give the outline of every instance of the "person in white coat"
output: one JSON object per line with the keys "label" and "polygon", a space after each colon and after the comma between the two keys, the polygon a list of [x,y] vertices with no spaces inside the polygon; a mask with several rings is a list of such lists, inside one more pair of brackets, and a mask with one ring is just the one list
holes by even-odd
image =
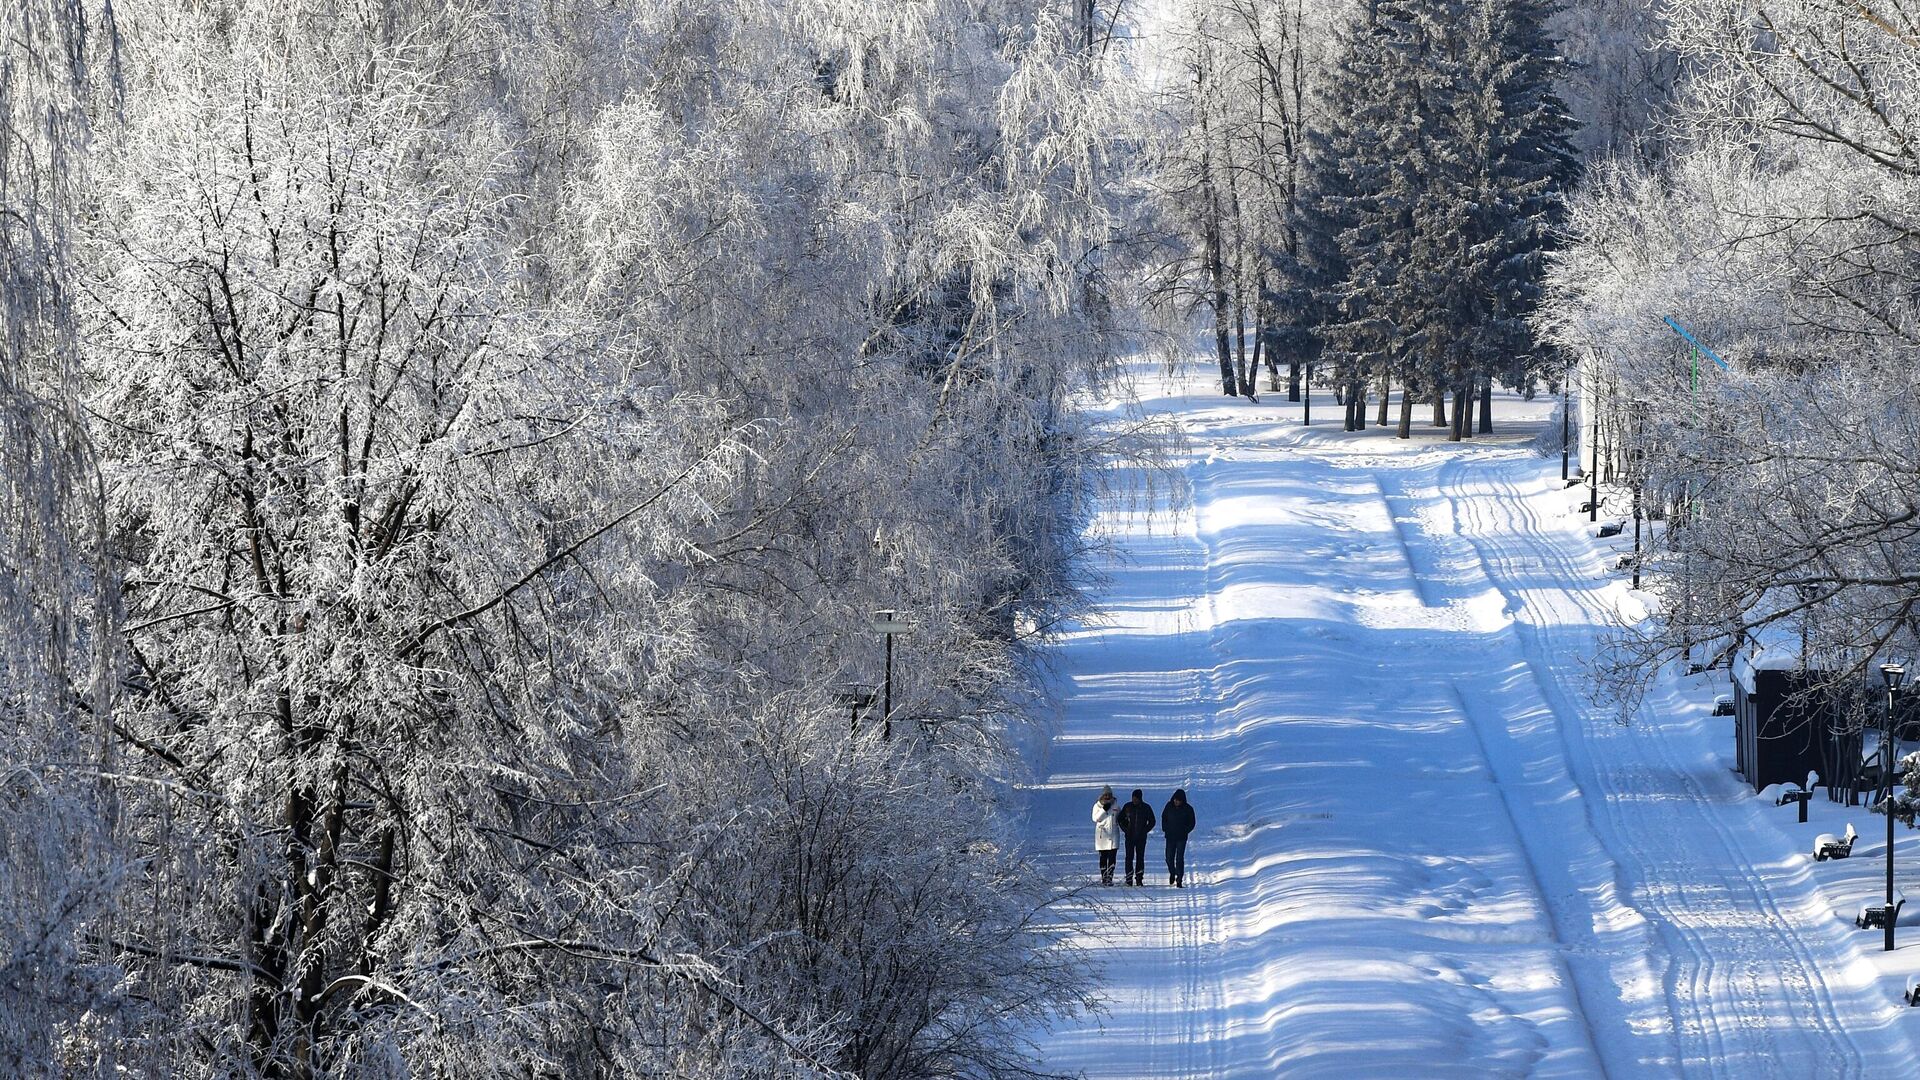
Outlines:
{"label": "person in white coat", "polygon": [[1112,789],[1109,785],[1104,787],[1092,810],[1092,820],[1094,824],[1094,837],[1102,885],[1112,886],[1117,859],[1118,837],[1116,798]]}

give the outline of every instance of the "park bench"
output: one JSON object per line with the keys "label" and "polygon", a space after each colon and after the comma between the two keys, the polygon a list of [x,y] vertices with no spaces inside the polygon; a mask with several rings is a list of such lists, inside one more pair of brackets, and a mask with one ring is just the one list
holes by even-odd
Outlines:
{"label": "park bench", "polygon": [[1890,922],[1897,923],[1899,912],[1904,904],[1904,892],[1896,892],[1894,904],[1875,903],[1862,905],[1859,910],[1854,921],[1857,928],[1864,929],[1885,928]]}
{"label": "park bench", "polygon": [[1804,786],[1793,782],[1777,783],[1768,785],[1759,792],[1760,797],[1771,800],[1777,807],[1797,802],[1799,809],[1799,823],[1807,823],[1807,807],[1812,797],[1813,789],[1819,782],[1818,771],[1809,771]]}
{"label": "park bench", "polygon": [[1813,846],[1813,857],[1818,861],[1849,858],[1858,834],[1850,822],[1843,837],[1838,837],[1830,833],[1823,833],[1816,837]]}

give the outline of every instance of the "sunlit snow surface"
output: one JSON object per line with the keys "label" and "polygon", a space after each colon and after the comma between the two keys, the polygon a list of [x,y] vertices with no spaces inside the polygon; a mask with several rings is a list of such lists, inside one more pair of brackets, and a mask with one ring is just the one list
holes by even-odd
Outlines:
{"label": "sunlit snow surface", "polygon": [[[1044,1066],[1094,1077],[1913,1076],[1913,1025],[1869,935],[1843,921],[1873,887],[1879,818],[1816,798],[1814,825],[1751,797],[1727,768],[1729,720],[1705,716],[1716,676],[1661,685],[1627,727],[1586,694],[1588,661],[1625,588],[1606,572],[1552,460],[1526,448],[1552,402],[1502,401],[1499,436],[1449,446],[1417,407],[1414,441],[1339,431],[1339,409],[1323,396],[1310,430],[1279,394],[1252,405],[1147,379],[1148,409],[1181,418],[1192,506],[1109,507],[1094,527],[1118,543],[1096,621],[1063,633],[1057,650],[1064,714],[1032,798],[1035,839],[1062,880],[1093,878],[1089,808],[1102,783],[1145,790],[1157,813],[1175,785],[1187,787],[1201,821],[1188,856],[1193,889],[1168,889],[1158,833],[1148,849],[1149,888],[1094,890],[1104,907],[1074,913],[1073,930],[1105,966],[1105,1015],[1043,1037]],[[1802,853],[1816,828],[1838,832],[1849,819],[1866,835],[1849,862],[1814,865]],[[1914,927],[1911,960],[1896,952],[1887,971],[1920,965],[1920,926]]]}

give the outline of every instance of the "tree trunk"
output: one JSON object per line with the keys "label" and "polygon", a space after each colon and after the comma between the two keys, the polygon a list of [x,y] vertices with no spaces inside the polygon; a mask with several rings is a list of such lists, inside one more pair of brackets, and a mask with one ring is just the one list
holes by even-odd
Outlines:
{"label": "tree trunk", "polygon": [[1469,415],[1468,402],[1469,393],[1464,383],[1459,383],[1454,390],[1453,411],[1452,422],[1449,428],[1448,442],[1460,442],[1466,433],[1463,429],[1469,426],[1464,419]]}
{"label": "tree trunk", "polygon": [[[1209,282],[1216,348],[1221,369],[1223,394],[1237,397],[1237,388],[1230,347],[1228,326],[1229,312],[1224,258],[1223,215],[1212,166],[1213,150],[1209,128],[1209,110],[1203,106],[1199,111],[1201,143],[1200,186],[1204,204],[1205,259]],[[1196,70],[1196,90],[1200,89],[1206,74]]]}
{"label": "tree trunk", "polygon": [[[1249,359],[1246,342],[1245,304],[1236,297],[1234,306],[1235,316],[1236,352],[1235,356],[1236,386],[1236,394],[1251,398],[1253,394],[1252,380],[1255,368],[1249,366]],[[1256,339],[1256,351],[1259,346]]]}
{"label": "tree trunk", "polygon": [[1367,428],[1366,409],[1368,401],[1366,380],[1362,377],[1356,377],[1349,389],[1349,398],[1354,404],[1354,423],[1353,430],[1363,431]]}
{"label": "tree trunk", "polygon": [[1296,402],[1301,400],[1302,366],[1300,362],[1296,360],[1290,362],[1287,386],[1288,401]]}
{"label": "tree trunk", "polygon": [[1448,419],[1446,407],[1446,388],[1442,385],[1435,387],[1433,401],[1433,417],[1432,424],[1436,427],[1444,427],[1448,425]]}
{"label": "tree trunk", "polygon": [[1379,427],[1385,427],[1389,420],[1389,412],[1391,393],[1391,381],[1389,373],[1382,373],[1382,395],[1379,403],[1375,424]]}
{"label": "tree trunk", "polygon": [[1215,291],[1216,302],[1214,307],[1215,339],[1222,379],[1223,393],[1227,396],[1237,396],[1237,382],[1234,370],[1229,331],[1226,324],[1225,299],[1225,291]]}
{"label": "tree trunk", "polygon": [[1492,415],[1493,381],[1491,374],[1485,376],[1481,387],[1478,431],[1482,434],[1489,434],[1493,432],[1493,426]]}
{"label": "tree trunk", "polygon": [[1413,395],[1410,387],[1403,386],[1398,423],[1397,438],[1405,440],[1410,439],[1413,405]]}

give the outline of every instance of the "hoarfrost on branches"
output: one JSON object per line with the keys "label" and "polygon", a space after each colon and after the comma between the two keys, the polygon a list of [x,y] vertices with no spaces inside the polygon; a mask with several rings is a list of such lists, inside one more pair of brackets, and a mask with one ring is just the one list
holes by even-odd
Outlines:
{"label": "hoarfrost on branches", "polygon": [[[73,975],[71,1003],[8,1018],[18,1061],[51,1071],[296,1076],[458,1068],[465,1074],[1028,1075],[1023,1032],[1088,1003],[1084,966],[1041,925],[1060,892],[1027,863],[1004,808],[1034,697],[1028,635],[1074,602],[1076,537],[1092,454],[1073,396],[1104,374],[1125,299],[1104,266],[1110,66],[1082,25],[1041,4],[535,5],[336,5],[120,4],[114,46],[125,94],[55,86],[97,133],[67,207],[71,259],[51,265],[73,314],[61,381],[44,383],[85,453],[10,494],[77,546],[24,578],[63,604],[101,592],[9,717],[57,704],[58,727],[9,726],[32,754],[90,766],[8,772],[7,797],[62,807],[102,854],[87,903],[50,921],[9,899],[9,930],[38,917]],[[894,740],[832,703],[847,680],[879,681],[870,611],[907,609],[916,629],[895,675]],[[40,639],[29,595],[9,610],[9,648]],[[86,849],[50,828],[9,860]],[[3,971],[45,970],[38,954],[12,952]],[[33,492],[96,491],[92,502],[52,503]],[[97,669],[117,693],[81,699]]]}

